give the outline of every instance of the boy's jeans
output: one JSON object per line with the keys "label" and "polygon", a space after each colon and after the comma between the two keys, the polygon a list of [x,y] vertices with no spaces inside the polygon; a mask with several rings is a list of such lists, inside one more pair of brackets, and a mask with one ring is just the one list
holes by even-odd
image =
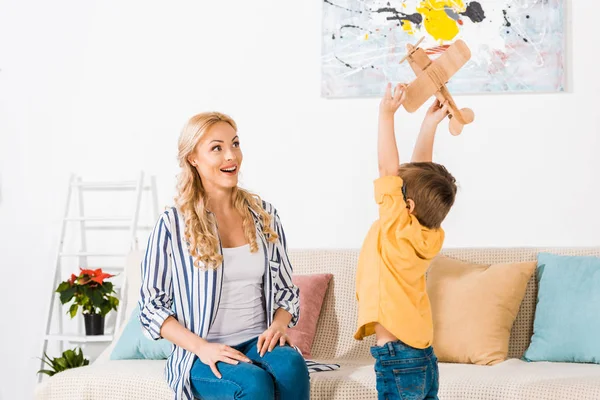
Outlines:
{"label": "boy's jeans", "polygon": [[382,346],[375,346],[371,348],[371,353],[375,360],[376,381],[379,400],[409,400],[438,399],[439,379],[437,360],[432,348],[420,349],[413,348],[399,341],[390,342]]}

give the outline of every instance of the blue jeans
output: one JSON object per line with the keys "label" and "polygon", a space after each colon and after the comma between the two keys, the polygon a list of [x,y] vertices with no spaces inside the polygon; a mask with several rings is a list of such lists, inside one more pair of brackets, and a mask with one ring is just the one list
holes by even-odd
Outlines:
{"label": "blue jeans", "polygon": [[381,346],[375,346],[371,348],[371,353],[375,360],[376,382],[379,400],[409,400],[438,399],[439,379],[437,360],[432,348],[420,349],[413,348],[398,340]]}
{"label": "blue jeans", "polygon": [[304,359],[297,351],[287,345],[282,347],[278,344],[272,351],[267,353],[261,358],[257,350],[258,337],[239,345],[232,347],[246,355],[253,363],[240,362],[236,365],[219,362],[216,365],[222,376],[221,380],[216,377],[208,366],[196,359],[192,367],[190,379],[193,395],[202,400],[261,399],[306,400],[310,399],[310,387],[308,370]]}

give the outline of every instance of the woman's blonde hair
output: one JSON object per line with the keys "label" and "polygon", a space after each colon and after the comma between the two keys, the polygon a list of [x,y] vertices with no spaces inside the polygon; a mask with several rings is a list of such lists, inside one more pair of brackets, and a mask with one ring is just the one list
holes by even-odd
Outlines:
{"label": "woman's blonde hair", "polygon": [[[216,112],[206,112],[192,116],[184,127],[180,135],[178,143],[178,159],[181,171],[178,177],[177,188],[178,193],[175,199],[175,204],[182,215],[185,223],[184,237],[189,244],[189,253],[193,258],[195,267],[204,266],[211,269],[216,269],[223,262],[219,250],[219,241],[217,235],[216,223],[206,207],[208,198],[199,174],[195,167],[190,164],[188,157],[194,150],[202,137],[210,128],[219,122],[226,122],[237,132],[237,125],[230,116]],[[250,210],[251,208],[259,217],[262,224],[262,231],[269,242],[275,242],[278,237],[271,227],[271,217],[263,208],[261,198],[241,188],[235,187],[233,194],[234,208],[242,215],[244,233],[249,244],[251,252],[256,252],[258,248],[254,218]]]}

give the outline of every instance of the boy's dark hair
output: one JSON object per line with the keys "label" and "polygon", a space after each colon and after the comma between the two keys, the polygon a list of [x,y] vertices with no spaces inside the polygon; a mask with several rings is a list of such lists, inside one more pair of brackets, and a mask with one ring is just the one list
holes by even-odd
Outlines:
{"label": "boy's dark hair", "polygon": [[406,198],[413,200],[415,204],[413,213],[422,225],[430,229],[439,228],[454,203],[457,190],[456,180],[443,165],[431,162],[414,162],[402,164],[399,169],[398,174],[404,181]]}

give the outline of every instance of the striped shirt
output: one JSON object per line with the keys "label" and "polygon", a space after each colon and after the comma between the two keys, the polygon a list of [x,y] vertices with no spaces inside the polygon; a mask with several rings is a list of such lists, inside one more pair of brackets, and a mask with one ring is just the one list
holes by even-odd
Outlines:
{"label": "striped shirt", "polygon": [[[167,317],[174,316],[183,326],[201,337],[206,338],[216,316],[219,305],[223,280],[223,269],[227,267],[224,263],[217,269],[201,269],[193,266],[193,260],[188,251],[188,244],[184,237],[184,219],[176,208],[171,208],[161,215],[149,239],[145,256],[142,263],[142,278],[141,297],[139,302],[141,323],[147,336],[153,340],[161,339],[160,330]],[[255,223],[259,245],[262,245],[265,257],[265,273],[263,279],[263,291],[267,326],[271,325],[276,310],[281,307],[293,315],[289,327],[295,326],[299,317],[299,288],[292,283],[292,267],[288,258],[286,238],[276,211],[269,203],[263,202],[263,207],[272,218],[272,228],[280,238],[274,243],[267,242],[262,232],[262,222],[256,213],[251,210]],[[167,360],[165,372],[167,382],[174,391],[176,400],[193,400],[190,382],[190,372],[196,355],[178,346],[173,346],[173,350]],[[313,371],[335,369],[335,365],[328,366],[316,364]],[[219,251],[222,256],[222,249],[219,245]]]}

